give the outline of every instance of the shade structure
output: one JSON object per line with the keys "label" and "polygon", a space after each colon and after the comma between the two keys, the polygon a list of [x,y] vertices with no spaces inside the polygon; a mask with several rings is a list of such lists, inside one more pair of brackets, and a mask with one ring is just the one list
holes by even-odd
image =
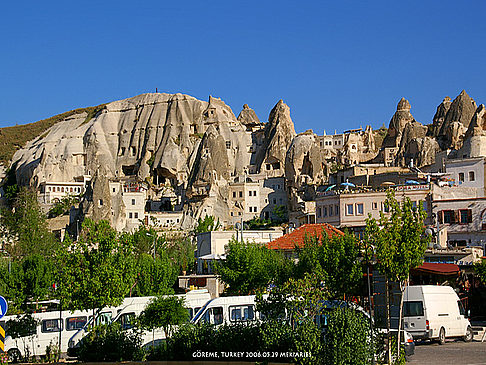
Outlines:
{"label": "shade structure", "polygon": [[426,273],[431,274],[448,276],[450,275],[454,275],[458,274],[460,270],[458,265],[454,264],[444,263],[427,263],[427,262],[412,270],[416,272]]}
{"label": "shade structure", "polygon": [[404,183],[407,185],[418,185],[421,183],[415,180],[408,180]]}
{"label": "shade structure", "polygon": [[328,186],[325,190],[325,192],[329,191],[336,187],[335,183],[334,185],[332,185]]}

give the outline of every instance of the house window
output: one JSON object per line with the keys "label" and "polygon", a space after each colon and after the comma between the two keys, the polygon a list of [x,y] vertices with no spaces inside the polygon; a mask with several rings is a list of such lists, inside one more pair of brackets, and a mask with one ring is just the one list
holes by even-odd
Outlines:
{"label": "house window", "polygon": [[226,147],[227,149],[231,149],[231,141],[226,141]]}
{"label": "house window", "polygon": [[354,215],[354,211],[353,204],[346,204],[346,215]]}
{"label": "house window", "polygon": [[133,217],[133,213],[131,212],[129,212],[129,219],[132,219]]}
{"label": "house window", "polygon": [[236,193],[237,192],[233,191],[233,198],[236,198]]}
{"label": "house window", "polygon": [[135,205],[136,204],[136,200],[134,199],[132,199],[131,202],[132,205]]}
{"label": "house window", "polygon": [[338,215],[339,215],[339,205],[335,205],[335,214]]}
{"label": "house window", "polygon": [[239,191],[239,197],[242,198],[243,196],[243,192],[241,191]]}
{"label": "house window", "polygon": [[137,219],[138,219],[138,212],[135,212],[134,214],[134,218]]}
{"label": "house window", "polygon": [[463,224],[472,223],[472,213],[471,209],[470,209],[459,210],[460,214],[460,223]]}
{"label": "house window", "polygon": [[357,203],[356,206],[356,214],[359,215],[363,215],[364,213],[364,208],[363,203]]}
{"label": "house window", "polygon": [[321,215],[321,208],[319,207],[317,211],[317,215],[320,219]]}
{"label": "house window", "polygon": [[323,217],[327,217],[327,207],[324,207],[323,210]]}
{"label": "house window", "polygon": [[469,174],[469,181],[475,181],[475,175],[474,171],[470,171]]}
{"label": "house window", "polygon": [[330,205],[329,208],[329,216],[333,216],[333,205]]}
{"label": "house window", "polygon": [[464,173],[459,173],[459,180],[460,182],[464,182],[464,177],[465,179]]}
{"label": "house window", "polygon": [[115,188],[112,189],[113,191],[114,194],[116,191],[116,189]]}
{"label": "house window", "polygon": [[372,202],[372,210],[377,210],[378,208],[378,203],[376,202]]}
{"label": "house window", "polygon": [[103,200],[101,199],[99,199],[99,206],[103,206]]}
{"label": "house window", "polygon": [[443,219],[443,223],[448,224],[456,223],[455,218],[454,211],[452,210],[444,210],[442,215]]}

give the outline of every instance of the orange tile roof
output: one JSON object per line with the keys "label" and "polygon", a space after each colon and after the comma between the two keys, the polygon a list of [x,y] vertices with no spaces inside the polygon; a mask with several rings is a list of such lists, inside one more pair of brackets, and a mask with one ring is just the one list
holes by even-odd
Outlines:
{"label": "orange tile roof", "polygon": [[326,223],[320,224],[305,224],[291,232],[276,239],[268,243],[267,246],[269,249],[288,250],[293,250],[297,246],[301,246],[304,242],[306,236],[309,237],[316,236],[321,240],[323,231],[327,233],[328,237],[331,237],[335,235],[344,235],[344,233],[338,229],[331,225]]}

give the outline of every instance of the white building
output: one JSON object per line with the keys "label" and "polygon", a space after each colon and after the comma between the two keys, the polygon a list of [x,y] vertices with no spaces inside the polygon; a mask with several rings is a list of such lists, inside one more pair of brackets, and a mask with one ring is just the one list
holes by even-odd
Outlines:
{"label": "white building", "polygon": [[[201,233],[197,235],[197,249],[196,253],[197,263],[197,274],[206,274],[211,273],[211,262],[224,257],[225,253],[225,249],[231,239],[242,241],[241,232],[232,230],[230,231],[216,231]],[[243,241],[247,242],[263,244],[270,242],[283,235],[283,231],[278,228],[270,230],[243,230]]]}

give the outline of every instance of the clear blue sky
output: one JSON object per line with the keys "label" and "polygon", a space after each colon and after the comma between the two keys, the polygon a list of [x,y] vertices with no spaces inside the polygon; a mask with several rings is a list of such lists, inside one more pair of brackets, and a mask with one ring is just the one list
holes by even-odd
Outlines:
{"label": "clear blue sky", "polygon": [[413,115],[419,122],[430,123],[438,105],[446,95],[456,97],[463,88],[479,103],[486,103],[485,63],[486,1],[264,1],[120,1],[3,1],[0,15],[0,127],[36,121],[75,108],[95,105],[156,90],[172,93],[183,92],[207,101],[209,94],[222,98],[238,114],[244,102],[254,108],[261,120],[267,120],[270,110],[280,98],[289,105],[297,131],[312,129],[316,132],[342,130],[370,124],[376,128],[389,121],[402,95],[411,102]]}

